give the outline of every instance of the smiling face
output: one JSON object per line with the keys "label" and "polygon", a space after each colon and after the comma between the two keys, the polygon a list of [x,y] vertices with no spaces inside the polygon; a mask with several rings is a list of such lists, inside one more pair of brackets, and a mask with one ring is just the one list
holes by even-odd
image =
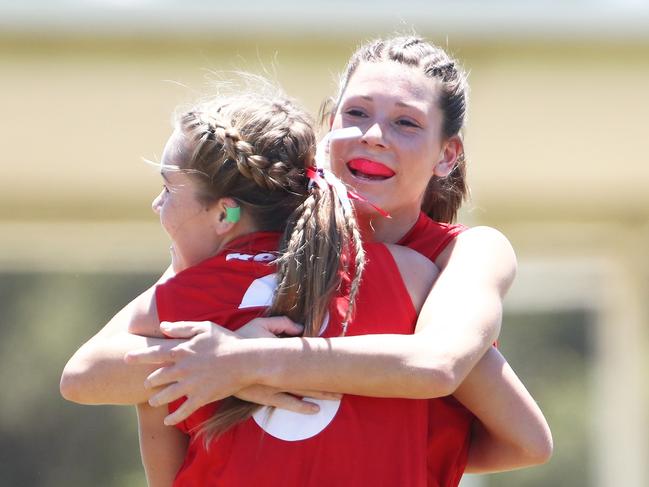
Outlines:
{"label": "smiling face", "polygon": [[[448,143],[442,136],[443,115],[437,104],[437,86],[435,80],[425,76],[421,71],[389,61],[375,63],[365,62],[360,64],[349,81],[333,119],[332,129],[353,126],[359,127],[364,135],[360,138],[333,143],[330,149],[332,169],[341,179],[369,201],[389,212],[394,222],[414,223],[419,213],[423,196],[430,178],[434,175],[444,177],[452,170],[455,157],[449,158]],[[361,204],[356,207],[362,213],[372,210]]]}
{"label": "smiling face", "polygon": [[198,187],[196,181],[178,168],[182,168],[183,136],[177,129],[167,142],[163,153],[161,165],[161,173],[163,180],[163,187],[161,192],[152,203],[152,210],[159,215],[161,224],[171,239],[172,264],[174,271],[178,272],[198,263],[216,253],[222,240],[214,229],[215,218],[218,219],[216,204],[208,206],[197,198]]}

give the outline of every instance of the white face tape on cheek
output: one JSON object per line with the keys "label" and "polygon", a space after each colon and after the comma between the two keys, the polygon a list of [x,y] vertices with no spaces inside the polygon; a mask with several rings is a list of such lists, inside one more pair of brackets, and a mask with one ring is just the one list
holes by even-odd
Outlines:
{"label": "white face tape on cheek", "polygon": [[316,152],[316,166],[319,168],[323,168],[329,170],[331,169],[330,154],[330,144],[332,141],[343,140],[347,140],[356,138],[360,138],[363,134],[359,127],[352,126],[333,130],[326,134],[318,144]]}
{"label": "white face tape on cheek", "polygon": [[352,126],[344,128],[332,130],[329,134],[329,141],[337,140],[341,140],[357,138],[361,137],[363,135],[361,129],[358,127]]}

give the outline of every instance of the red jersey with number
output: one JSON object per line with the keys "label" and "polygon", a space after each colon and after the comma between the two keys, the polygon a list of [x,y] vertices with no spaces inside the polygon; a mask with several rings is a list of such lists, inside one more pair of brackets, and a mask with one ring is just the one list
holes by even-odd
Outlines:
{"label": "red jersey with number", "polygon": [[[466,467],[469,447],[471,426],[475,416],[453,397],[449,396],[429,400],[428,447],[428,487],[453,487],[458,485]],[[433,262],[450,242],[468,227],[457,224],[445,224],[434,221],[422,212],[415,226],[397,243],[411,248],[426,256]]]}
{"label": "red jersey with number", "polygon": [[[245,486],[252,485],[275,486],[427,486],[429,402],[424,400],[378,398],[344,395],[340,401],[317,401],[321,411],[313,416],[262,408],[250,419],[232,428],[205,448],[202,437],[194,436],[196,427],[212,416],[218,407],[217,402],[200,409],[178,427],[192,436],[184,463],[177,476],[173,486]],[[272,298],[272,292],[275,285],[271,260],[278,238],[276,234],[260,233],[238,239],[224,252],[180,273],[157,287],[156,296],[160,321],[210,320],[234,330],[263,313]],[[413,334],[416,314],[395,263],[387,248],[380,244],[367,244],[366,249],[368,261],[356,305],[356,317],[349,326],[347,335],[386,333]],[[329,318],[321,335],[325,337],[339,336],[346,303],[344,294],[329,307]],[[177,408],[178,401],[170,409]]]}

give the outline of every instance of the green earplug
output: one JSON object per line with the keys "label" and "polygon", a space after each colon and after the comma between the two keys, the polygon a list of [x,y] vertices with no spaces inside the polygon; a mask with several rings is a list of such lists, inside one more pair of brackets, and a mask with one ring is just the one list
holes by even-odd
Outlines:
{"label": "green earplug", "polygon": [[226,210],[226,219],[225,217],[226,222],[235,223],[237,223],[240,219],[240,208],[241,207],[238,206],[234,207],[227,207]]}

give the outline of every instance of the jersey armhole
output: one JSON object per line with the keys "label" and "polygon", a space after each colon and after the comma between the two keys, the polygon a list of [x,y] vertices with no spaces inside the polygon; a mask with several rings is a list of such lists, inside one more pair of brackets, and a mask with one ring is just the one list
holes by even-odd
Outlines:
{"label": "jersey armhole", "polygon": [[407,286],[396,260],[392,252],[388,246],[384,244],[376,244],[376,249],[382,264],[382,271],[389,276],[393,276],[394,281],[398,286],[398,291],[399,295],[394,297],[403,303],[407,303],[408,313],[412,313],[413,316],[417,316],[418,313]]}

